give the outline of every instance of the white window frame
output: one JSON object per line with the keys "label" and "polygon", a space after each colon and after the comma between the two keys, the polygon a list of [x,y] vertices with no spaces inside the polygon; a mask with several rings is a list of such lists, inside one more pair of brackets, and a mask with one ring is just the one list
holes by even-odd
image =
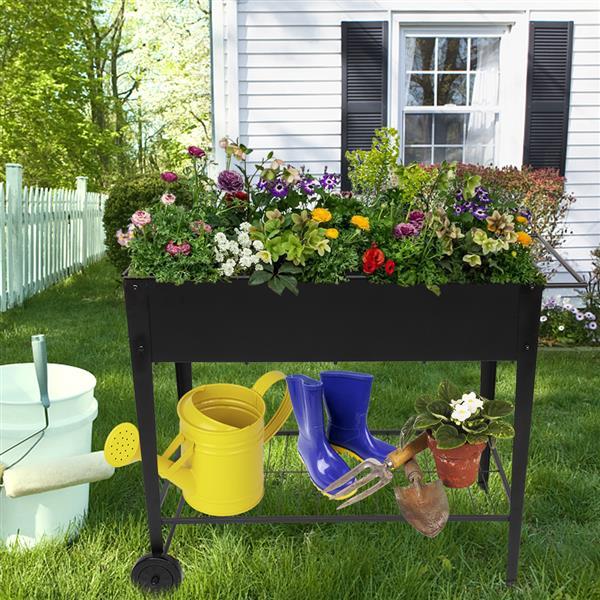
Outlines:
{"label": "white window frame", "polygon": [[[522,166],[525,119],[526,89],[528,50],[528,17],[525,11],[495,13],[484,11],[468,13],[428,13],[425,25],[424,13],[396,12],[390,14],[390,54],[388,78],[388,105],[390,109],[387,123],[401,133],[402,152],[404,152],[403,130],[404,66],[404,48],[406,33],[442,37],[446,35],[470,37],[500,36],[500,78],[497,111],[499,115],[496,131],[494,154],[494,165],[499,166],[513,165]],[[456,108],[424,107],[411,107],[412,112],[456,112],[463,113],[484,107],[461,106]]]}
{"label": "white window frame", "polygon": [[[445,106],[431,105],[433,106],[405,105],[404,100],[406,96],[406,71],[405,52],[401,51],[399,82],[400,87],[399,96],[399,106],[401,113],[399,118],[402,153],[402,160],[404,160],[405,114],[469,114],[475,112],[493,113],[498,115],[494,133],[494,147],[493,164],[497,164],[498,158],[501,111],[498,98],[497,104],[486,106],[459,105]],[[484,37],[489,38],[499,38],[501,52],[503,37],[506,28],[447,28],[405,28],[401,29],[400,47],[402,51],[406,46],[406,37],[451,38],[461,37],[470,38]],[[437,74],[444,71],[437,71],[437,56],[435,70],[430,72],[434,78],[434,89],[437,89]],[[466,79],[466,93],[468,98],[470,84],[468,76]],[[432,153],[435,148],[435,139],[432,138],[431,143]],[[502,70],[500,67],[499,72],[500,83],[502,79]],[[463,142],[463,159],[464,160],[465,145]],[[452,74],[452,71],[446,72]]]}

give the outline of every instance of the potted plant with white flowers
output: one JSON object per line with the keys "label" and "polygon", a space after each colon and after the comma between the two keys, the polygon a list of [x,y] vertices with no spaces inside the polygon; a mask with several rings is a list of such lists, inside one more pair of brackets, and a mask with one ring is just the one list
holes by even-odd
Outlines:
{"label": "potted plant with white flowers", "polygon": [[404,429],[408,435],[426,430],[428,437],[428,446],[434,457],[437,471],[440,478],[446,487],[459,488],[467,487],[475,482],[482,452],[490,438],[510,438],[514,436],[513,426],[502,419],[513,412],[513,405],[509,402],[501,400],[489,400],[479,396],[474,392],[462,393],[451,383],[444,381],[439,385],[437,398],[423,397],[418,399],[415,404],[416,414],[407,421]]}

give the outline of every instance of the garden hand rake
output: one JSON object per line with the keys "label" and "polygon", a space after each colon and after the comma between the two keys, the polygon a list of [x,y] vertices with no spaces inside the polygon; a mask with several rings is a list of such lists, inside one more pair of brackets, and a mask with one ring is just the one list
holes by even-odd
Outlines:
{"label": "garden hand rake", "polygon": [[[422,433],[410,443],[391,452],[383,463],[373,458],[368,458],[328,486],[323,492],[329,493],[343,486],[356,477],[356,481],[331,497],[335,499],[340,499],[352,492],[364,487],[368,484],[374,484],[357,494],[337,507],[337,511],[358,502],[381,489],[391,481],[393,476],[393,469],[399,468],[427,447],[427,433]],[[366,471],[366,474],[359,478],[358,476]]]}

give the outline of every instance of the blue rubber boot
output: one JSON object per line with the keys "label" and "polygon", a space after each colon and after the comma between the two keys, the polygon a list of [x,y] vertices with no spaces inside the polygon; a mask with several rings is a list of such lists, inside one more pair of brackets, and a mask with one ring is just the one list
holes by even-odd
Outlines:
{"label": "blue rubber boot", "polygon": [[[298,451],[313,483],[321,491],[340,477],[348,472],[349,468],[342,458],[333,449],[325,437],[325,432],[323,412],[323,386],[321,382],[304,375],[290,375],[286,380],[299,430],[298,445]],[[332,495],[337,493],[355,481],[353,479],[345,485],[331,492]],[[346,498],[356,492],[351,492]]]}
{"label": "blue rubber boot", "polygon": [[373,436],[368,429],[367,417],[372,385],[373,375],[346,371],[325,371],[320,374],[323,387],[326,411],[328,416],[327,437],[330,443],[338,452],[349,454],[360,461],[373,457],[383,463],[388,455],[395,447]]}

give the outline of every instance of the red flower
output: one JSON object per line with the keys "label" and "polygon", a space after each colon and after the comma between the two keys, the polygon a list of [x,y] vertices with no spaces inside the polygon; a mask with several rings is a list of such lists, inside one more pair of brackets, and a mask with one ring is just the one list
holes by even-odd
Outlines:
{"label": "red flower", "polygon": [[385,270],[387,275],[390,276],[394,273],[395,269],[395,262],[390,259],[386,261],[385,266]]}
{"label": "red flower", "polygon": [[244,191],[238,191],[234,193],[235,198],[239,199],[240,200],[244,200],[244,201],[248,199],[248,193]]}
{"label": "red flower", "polygon": [[370,274],[374,272],[385,263],[385,256],[382,250],[378,248],[374,242],[371,248],[365,251],[363,255],[363,271],[368,274]]}

